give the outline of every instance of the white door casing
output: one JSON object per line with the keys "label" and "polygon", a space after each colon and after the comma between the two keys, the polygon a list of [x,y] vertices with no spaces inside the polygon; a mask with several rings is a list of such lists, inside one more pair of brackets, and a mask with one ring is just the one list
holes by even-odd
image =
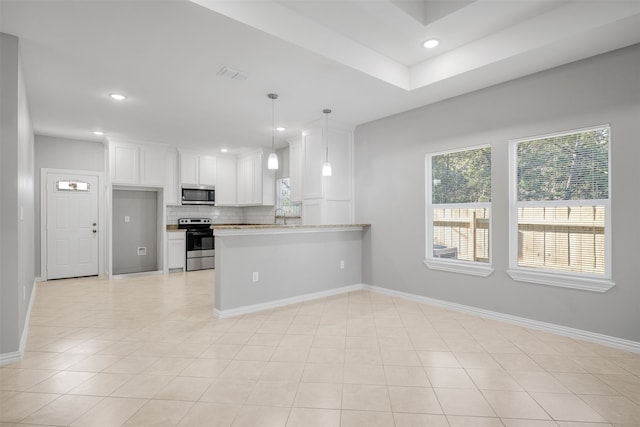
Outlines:
{"label": "white door casing", "polygon": [[[99,175],[89,175],[70,173],[46,173],[46,273],[45,277],[49,279],[99,275],[99,218],[98,214],[99,198]],[[89,186],[87,191],[72,190],[66,191],[58,188],[57,182],[66,181],[87,183]]]}

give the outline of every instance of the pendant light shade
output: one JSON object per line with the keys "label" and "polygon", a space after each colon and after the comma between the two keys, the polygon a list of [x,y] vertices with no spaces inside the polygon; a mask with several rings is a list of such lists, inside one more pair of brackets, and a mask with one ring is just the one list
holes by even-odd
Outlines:
{"label": "pendant light shade", "polygon": [[268,157],[268,169],[271,170],[275,170],[279,169],[278,158],[275,152],[271,152]]}
{"label": "pendant light shade", "polygon": [[331,109],[324,109],[322,114],[325,114],[325,130],[324,134],[326,153],[325,161],[322,168],[322,176],[327,177],[332,176],[332,170],[331,165],[329,162],[329,121],[328,116],[331,112]]}
{"label": "pendant light shade", "polygon": [[323,176],[328,177],[332,176],[332,170],[331,165],[329,162],[325,162],[323,163],[322,174]]}
{"label": "pendant light shade", "polygon": [[279,168],[277,155],[275,152],[275,101],[278,97],[278,94],[271,93],[267,95],[272,101],[272,149],[269,155],[267,165],[268,170],[276,170]]}

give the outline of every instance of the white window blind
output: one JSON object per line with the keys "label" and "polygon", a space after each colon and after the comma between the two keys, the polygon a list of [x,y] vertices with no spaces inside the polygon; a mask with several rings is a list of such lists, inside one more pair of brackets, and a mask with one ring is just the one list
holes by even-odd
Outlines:
{"label": "white window blind", "polygon": [[512,215],[512,224],[518,228],[511,231],[518,237],[512,239],[512,267],[568,274],[592,275],[603,278],[610,278],[609,222],[610,218],[609,187],[609,148],[610,130],[608,125],[514,142],[515,172],[511,178],[514,182],[515,198]]}
{"label": "white window blind", "polygon": [[427,155],[427,259],[453,262],[457,261],[490,264],[490,220],[491,198],[491,147],[483,146],[463,150]]}

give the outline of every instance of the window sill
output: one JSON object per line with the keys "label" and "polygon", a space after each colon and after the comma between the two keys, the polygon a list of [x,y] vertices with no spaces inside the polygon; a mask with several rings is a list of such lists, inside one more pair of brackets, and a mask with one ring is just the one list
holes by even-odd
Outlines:
{"label": "window sill", "polygon": [[432,259],[428,259],[423,261],[428,268],[434,270],[438,270],[458,273],[483,277],[487,277],[493,273],[493,268],[488,265],[480,265],[476,263],[455,261],[445,261]]}
{"label": "window sill", "polygon": [[570,275],[557,274],[546,272],[541,272],[518,269],[508,269],[507,272],[513,280],[524,282],[583,290],[604,293],[616,285],[612,280]]}

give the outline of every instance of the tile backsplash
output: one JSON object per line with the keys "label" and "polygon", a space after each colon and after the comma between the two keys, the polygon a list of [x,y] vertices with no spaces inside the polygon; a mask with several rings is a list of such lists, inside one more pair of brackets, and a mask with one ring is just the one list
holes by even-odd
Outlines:
{"label": "tile backsplash", "polygon": [[[177,224],[179,218],[211,218],[214,224],[240,224],[244,223],[253,224],[270,224],[274,222],[274,215],[275,207],[271,206],[241,207],[231,207],[201,206],[194,205],[190,206],[167,206],[166,210],[167,216],[167,224]],[[287,224],[294,224],[295,219],[287,220]]]}

